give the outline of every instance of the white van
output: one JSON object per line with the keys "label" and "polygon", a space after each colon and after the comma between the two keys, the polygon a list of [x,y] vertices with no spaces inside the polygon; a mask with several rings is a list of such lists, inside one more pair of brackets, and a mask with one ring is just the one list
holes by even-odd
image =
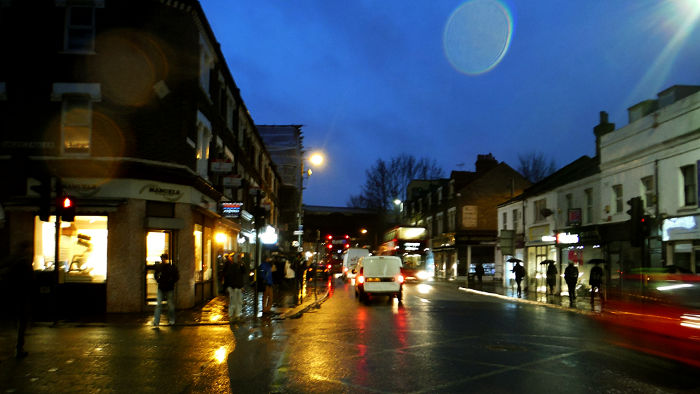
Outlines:
{"label": "white van", "polygon": [[343,279],[350,279],[355,277],[355,274],[353,272],[360,258],[365,257],[370,255],[369,250],[364,248],[348,248],[343,255],[342,270],[342,275]]}
{"label": "white van", "polygon": [[362,301],[366,301],[370,295],[383,295],[396,296],[401,302],[402,296],[402,287],[404,282],[404,278],[401,271],[402,265],[400,257],[396,256],[367,256],[360,259],[355,269],[356,273],[355,284],[355,296]]}

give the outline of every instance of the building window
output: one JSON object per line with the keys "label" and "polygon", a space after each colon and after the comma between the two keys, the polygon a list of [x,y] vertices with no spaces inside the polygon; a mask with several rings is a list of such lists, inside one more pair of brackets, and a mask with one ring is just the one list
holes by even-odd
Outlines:
{"label": "building window", "polygon": [[208,166],[210,151],[210,143],[212,138],[211,125],[206,117],[200,112],[198,112],[197,125],[196,161],[196,168],[197,174],[203,178],[208,179]]}
{"label": "building window", "polygon": [[62,107],[62,134],[62,152],[66,154],[73,154],[86,155],[90,154],[92,123],[92,107],[91,102],[88,96],[80,95],[66,95],[63,100]]}
{"label": "building window", "polygon": [[[108,225],[107,216],[76,216],[74,222],[63,222],[67,227],[61,226],[59,244],[59,273],[66,282],[82,282],[105,283],[107,274],[107,257]],[[53,271],[55,262],[55,216],[51,216],[48,222],[43,222],[36,216],[34,226],[34,251],[33,266],[35,271]]]}
{"label": "building window", "polygon": [[514,209],[512,212],[513,227],[513,231],[514,230],[517,232],[519,224],[519,213],[518,209]]}
{"label": "building window", "polygon": [[442,234],[444,230],[444,222],[443,213],[441,212],[436,214],[436,233],[438,234]]}
{"label": "building window", "polygon": [[449,186],[448,197],[449,199],[453,199],[455,196],[455,190],[454,192],[455,186],[455,182],[453,178],[451,181],[450,179]]}
{"label": "building window", "polygon": [[101,100],[101,93],[100,84],[94,83],[53,83],[51,97],[51,101],[59,101],[62,103],[61,118],[61,154],[85,155],[89,155],[91,151],[92,119],[92,102]]}
{"label": "building window", "polygon": [[612,189],[615,209],[615,213],[622,213],[623,211],[623,188],[621,184],[616,184],[618,185],[613,185]]}
{"label": "building window", "polygon": [[206,39],[200,35],[200,85],[203,91],[204,91],[208,98],[211,98],[210,87],[211,74],[211,70],[213,66],[214,60],[212,53]]}
{"label": "building window", "polygon": [[442,204],[443,191],[443,187],[439,187],[437,191],[437,196],[438,202],[437,200],[438,205]]}
{"label": "building window", "polygon": [[645,203],[645,207],[649,208],[654,206],[655,199],[655,194],[654,187],[655,189],[654,180],[653,176],[642,177],[641,181],[643,189],[643,195]]}
{"label": "building window", "polygon": [[502,228],[503,230],[507,230],[508,226],[507,225],[507,212],[503,212],[502,215]]}
{"label": "building window", "polygon": [[194,239],[194,261],[195,281],[200,283],[203,279],[203,256],[204,252],[203,243],[203,227],[199,224],[195,224],[193,233]]}
{"label": "building window", "polygon": [[428,237],[431,238],[432,238],[433,232],[433,218],[431,217],[427,217],[426,220],[426,225],[428,232]]}
{"label": "building window", "polygon": [[455,207],[448,209],[448,231],[450,232],[454,232],[456,227],[456,209]]}
{"label": "building window", "polygon": [[534,202],[534,211],[535,222],[540,222],[545,220],[546,218],[544,214],[544,212],[546,209],[546,199],[541,199]]}
{"label": "building window", "polygon": [[90,52],[94,52],[95,24],[95,8],[91,6],[66,6],[65,36],[64,41],[64,50],[67,52],[77,52],[81,53]]}
{"label": "building window", "polygon": [[688,165],[680,168],[682,177],[683,191],[683,197],[684,207],[693,206],[697,205],[698,200],[697,199],[698,194],[697,187],[696,165]]}
{"label": "building window", "polygon": [[584,221],[588,224],[592,223],[593,219],[593,189],[589,188],[584,190],[585,198],[585,216]]}
{"label": "building window", "polygon": [[573,195],[570,193],[569,193],[565,195],[566,203],[566,207],[567,211],[573,208]]}

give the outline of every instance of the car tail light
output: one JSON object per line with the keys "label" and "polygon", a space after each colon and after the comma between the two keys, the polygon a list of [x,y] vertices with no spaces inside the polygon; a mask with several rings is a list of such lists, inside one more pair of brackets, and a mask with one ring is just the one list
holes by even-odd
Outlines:
{"label": "car tail light", "polygon": [[399,274],[396,279],[397,282],[401,284],[404,283],[405,278],[404,277],[403,275]]}
{"label": "car tail light", "polygon": [[328,264],[327,267],[327,269],[331,269],[332,265],[330,264]]}
{"label": "car tail light", "polygon": [[356,281],[357,279],[357,283],[362,284],[365,282],[365,277],[363,275],[359,275],[358,277],[357,275]]}

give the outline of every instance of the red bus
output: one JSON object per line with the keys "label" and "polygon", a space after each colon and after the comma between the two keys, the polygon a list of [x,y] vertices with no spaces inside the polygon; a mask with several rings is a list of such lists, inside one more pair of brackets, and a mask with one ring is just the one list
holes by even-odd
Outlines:
{"label": "red bus", "polygon": [[427,229],[423,227],[413,227],[397,226],[385,232],[382,243],[379,247],[379,255],[391,255],[400,257],[403,265],[402,271],[404,276],[407,280],[428,280],[434,278],[434,269],[431,252],[427,245],[428,241]]}

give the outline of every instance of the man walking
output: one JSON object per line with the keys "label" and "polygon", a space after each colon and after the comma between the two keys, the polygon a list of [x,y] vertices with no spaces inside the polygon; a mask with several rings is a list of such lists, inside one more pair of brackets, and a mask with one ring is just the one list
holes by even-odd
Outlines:
{"label": "man walking", "polygon": [[168,307],[168,314],[170,326],[175,324],[175,311],[174,288],[175,284],[179,279],[179,272],[176,266],[175,266],[170,262],[169,255],[166,253],[161,255],[161,263],[156,265],[154,277],[158,284],[157,299],[153,324],[155,328],[159,326],[162,303],[163,299],[167,299]]}
{"label": "man walking", "polygon": [[247,269],[241,260],[241,257],[237,254],[232,253],[226,257],[226,260],[224,268],[224,286],[229,296],[229,307],[228,309],[229,321],[240,319],[242,310],[242,292],[247,274]]}
{"label": "man walking", "polygon": [[572,306],[574,305],[575,297],[576,286],[578,279],[579,270],[574,266],[572,261],[569,261],[568,265],[565,270],[564,274],[564,278],[567,285],[568,289],[570,304]]}
{"label": "man walking", "polygon": [[594,267],[591,270],[590,275],[589,282],[591,286],[591,305],[593,305],[596,292],[600,295],[601,301],[603,300],[602,287],[603,275],[603,271],[598,262],[596,262]]}

